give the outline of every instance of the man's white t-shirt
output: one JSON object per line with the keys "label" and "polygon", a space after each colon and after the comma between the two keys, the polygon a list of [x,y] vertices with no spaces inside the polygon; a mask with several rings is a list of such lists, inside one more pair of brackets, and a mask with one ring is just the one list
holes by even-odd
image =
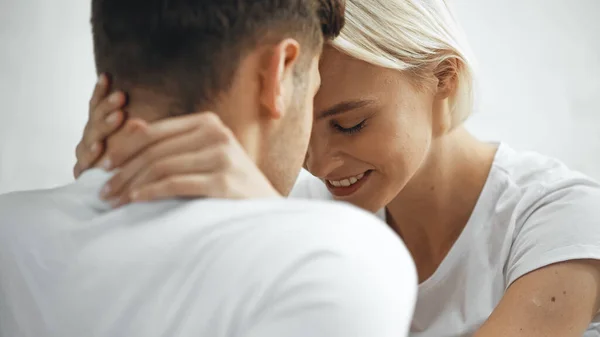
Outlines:
{"label": "man's white t-shirt", "polygon": [[[568,168],[559,161],[531,152],[517,152],[504,144],[500,144],[488,179],[471,216],[464,230],[446,257],[433,275],[419,286],[417,305],[411,328],[410,337],[443,337],[470,336],[485,322],[499,302],[508,286],[527,273],[551,264],[576,259],[600,259],[600,185],[589,178]],[[304,171],[292,194],[295,198],[332,199],[324,184]],[[600,317],[596,317],[584,337],[600,337]],[[386,213],[382,210],[377,214],[384,220]]]}
{"label": "man's white t-shirt", "polygon": [[339,203],[284,200],[231,201],[210,199],[191,201],[170,201],[132,205],[114,211],[96,197],[109,176],[100,170],[87,171],[75,184],[53,190],[17,193],[0,196],[0,337],[163,337],[167,336],[246,337],[403,337],[408,331],[417,293],[417,280],[415,268],[408,252],[397,236],[373,215]]}

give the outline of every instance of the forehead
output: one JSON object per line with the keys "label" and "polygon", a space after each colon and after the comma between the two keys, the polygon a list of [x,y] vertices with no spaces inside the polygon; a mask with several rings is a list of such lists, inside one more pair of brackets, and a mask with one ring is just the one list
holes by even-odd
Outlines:
{"label": "forehead", "polygon": [[330,46],[325,46],[319,66],[321,77],[321,87],[315,99],[315,112],[326,109],[345,100],[372,99],[378,99],[382,95],[398,88],[394,88],[401,85],[400,73],[397,71],[376,66],[357,59],[338,51]]}

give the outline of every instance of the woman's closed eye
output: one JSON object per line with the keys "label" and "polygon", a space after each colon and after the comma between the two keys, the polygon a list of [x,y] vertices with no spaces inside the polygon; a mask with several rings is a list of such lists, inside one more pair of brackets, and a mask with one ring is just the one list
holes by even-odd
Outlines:
{"label": "woman's closed eye", "polygon": [[332,125],[334,129],[342,133],[347,134],[354,134],[359,132],[365,127],[366,123],[366,119],[353,126],[347,127],[345,127],[334,121],[332,121]]}

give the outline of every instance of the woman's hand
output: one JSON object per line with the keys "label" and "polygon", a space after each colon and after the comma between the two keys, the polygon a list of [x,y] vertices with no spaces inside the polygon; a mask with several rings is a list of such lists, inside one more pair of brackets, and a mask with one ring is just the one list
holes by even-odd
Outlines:
{"label": "woman's hand", "polygon": [[99,78],[89,103],[89,119],[84,130],[83,136],[76,149],[77,162],[73,170],[74,175],[77,179],[83,171],[93,166],[98,162],[105,150],[105,140],[114,133],[121,128],[125,119],[125,115],[122,109],[126,102],[125,95],[121,92],[116,92],[109,95],[110,89],[110,78],[103,73]]}
{"label": "woman's hand", "polygon": [[231,131],[221,121],[215,113],[206,112],[161,120],[147,126],[133,120],[126,123],[125,127],[109,139],[102,167],[108,170],[115,168],[119,169],[115,176],[109,180],[102,192],[102,197],[118,206],[131,202],[156,200],[183,197],[242,198],[275,197],[280,195],[247,154]]}
{"label": "woman's hand", "polygon": [[[75,174],[79,175],[82,171],[92,166],[100,166],[107,170],[118,169],[117,174],[105,185],[101,196],[117,207],[133,201],[147,201],[180,197],[247,198],[280,196],[244,150],[233,134],[221,121],[217,115],[208,112],[167,119],[150,124],[138,119],[131,119],[123,123],[125,115],[122,109],[125,104],[125,94],[117,93],[117,100],[113,95],[107,96],[109,89],[108,78],[103,78],[97,86],[90,104],[90,118],[83,138],[77,150],[78,163],[75,168]],[[116,121],[105,117],[116,115]]]}

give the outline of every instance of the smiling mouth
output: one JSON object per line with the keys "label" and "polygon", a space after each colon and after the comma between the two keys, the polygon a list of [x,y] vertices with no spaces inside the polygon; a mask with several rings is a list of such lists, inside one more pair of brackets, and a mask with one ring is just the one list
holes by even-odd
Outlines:
{"label": "smiling mouth", "polygon": [[341,197],[346,197],[351,195],[355,193],[359,188],[363,186],[370,176],[373,170],[369,170],[365,172],[358,175],[339,180],[325,180],[327,186],[329,190],[334,196]]}

